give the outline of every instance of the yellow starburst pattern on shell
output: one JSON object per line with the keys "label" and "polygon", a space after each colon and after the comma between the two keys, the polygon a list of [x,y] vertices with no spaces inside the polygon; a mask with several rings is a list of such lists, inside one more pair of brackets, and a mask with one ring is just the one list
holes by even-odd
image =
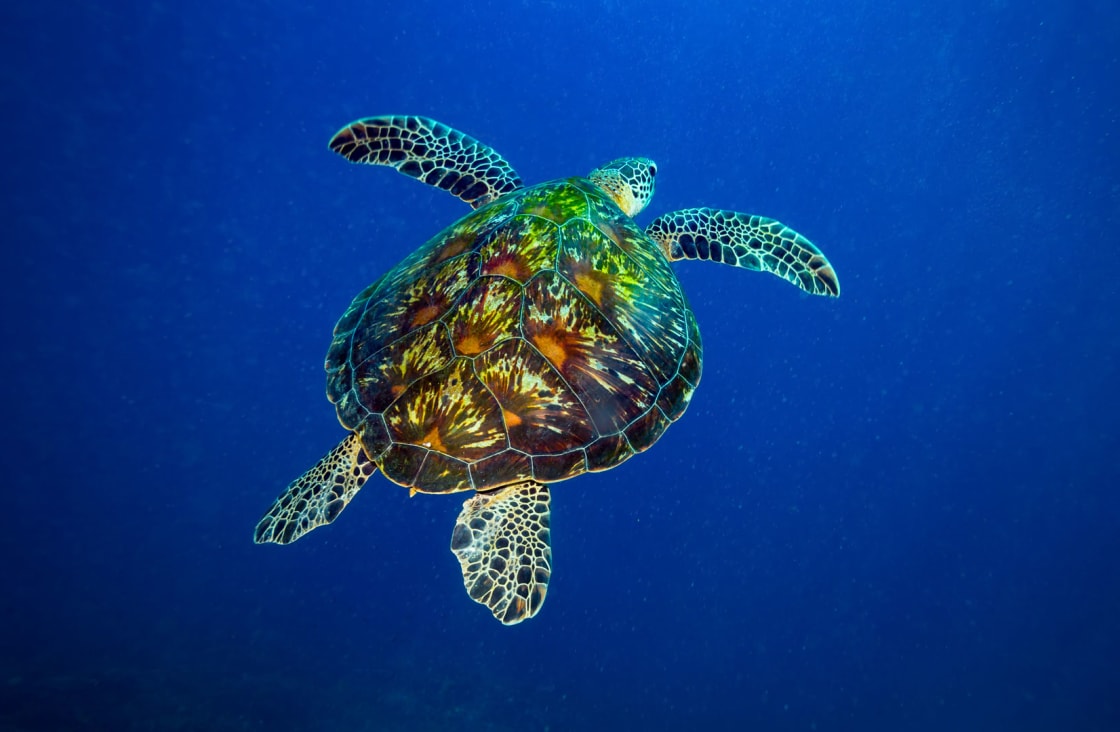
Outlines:
{"label": "yellow starburst pattern on shell", "polygon": [[459,357],[443,369],[412,384],[384,413],[390,436],[395,442],[408,443],[466,460],[476,460],[508,445],[499,405],[475,374],[470,359]]}

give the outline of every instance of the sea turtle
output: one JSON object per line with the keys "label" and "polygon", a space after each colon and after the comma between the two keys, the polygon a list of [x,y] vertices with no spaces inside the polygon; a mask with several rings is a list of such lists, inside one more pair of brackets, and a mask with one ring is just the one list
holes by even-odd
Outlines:
{"label": "sea turtle", "polygon": [[417,116],[385,116],[354,121],[332,137],[330,148],[352,162],[385,165],[459,197],[475,209],[416,250],[356,297],[339,321],[326,358],[327,394],[349,436],[282,493],[255,529],[255,541],[286,544],[335,519],[377,469],[414,493],[469,492],[450,539],[469,595],[507,625],[535,616],[544,602],[551,571],[549,485],[584,473],[609,469],[651,446],[684,411],[701,376],[701,343],[696,321],[669,262],[697,258],[775,273],[812,294],[835,296],[840,292],[833,268],[817,247],[791,229],[770,218],[707,208],[686,209],[662,215],[643,230],[632,220],[652,198],[657,167],[641,156],[614,160],[582,177],[570,177],[525,188],[514,169],[492,148],[437,121]]}

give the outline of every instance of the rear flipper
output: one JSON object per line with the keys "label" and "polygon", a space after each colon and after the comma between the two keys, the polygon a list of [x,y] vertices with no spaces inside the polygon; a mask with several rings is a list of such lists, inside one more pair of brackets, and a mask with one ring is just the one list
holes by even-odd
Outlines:
{"label": "rear flipper", "polygon": [[351,434],[325,456],[311,469],[291,483],[256,526],[254,540],[257,544],[270,542],[282,544],[291,543],[313,529],[330,523],[337,517],[377,468],[368,458],[357,435]]}
{"label": "rear flipper", "polygon": [[450,547],[461,563],[465,588],[472,599],[487,606],[502,624],[511,625],[534,616],[544,603],[551,572],[550,522],[550,493],[545,485],[530,480],[476,495],[466,501],[456,523]]}

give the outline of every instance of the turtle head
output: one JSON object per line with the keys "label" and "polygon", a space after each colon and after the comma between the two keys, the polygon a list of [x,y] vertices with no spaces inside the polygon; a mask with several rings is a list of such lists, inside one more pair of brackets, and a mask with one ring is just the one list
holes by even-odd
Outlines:
{"label": "turtle head", "polygon": [[640,157],[626,157],[614,160],[592,171],[589,175],[589,179],[606,193],[628,216],[633,217],[645,208],[653,196],[655,188],[656,165],[651,159]]}

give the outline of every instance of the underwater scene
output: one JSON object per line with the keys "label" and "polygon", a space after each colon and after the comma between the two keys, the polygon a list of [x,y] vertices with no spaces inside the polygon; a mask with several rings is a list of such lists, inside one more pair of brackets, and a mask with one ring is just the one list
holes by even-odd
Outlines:
{"label": "underwater scene", "polygon": [[1120,730],[1120,284],[1114,260],[1120,237],[1120,7],[1108,2],[757,3],[591,0],[370,3],[129,2],[7,5],[0,13],[4,111],[3,448],[9,526],[0,539],[0,732],[190,730],[254,732],[588,730],[1085,730]]}

